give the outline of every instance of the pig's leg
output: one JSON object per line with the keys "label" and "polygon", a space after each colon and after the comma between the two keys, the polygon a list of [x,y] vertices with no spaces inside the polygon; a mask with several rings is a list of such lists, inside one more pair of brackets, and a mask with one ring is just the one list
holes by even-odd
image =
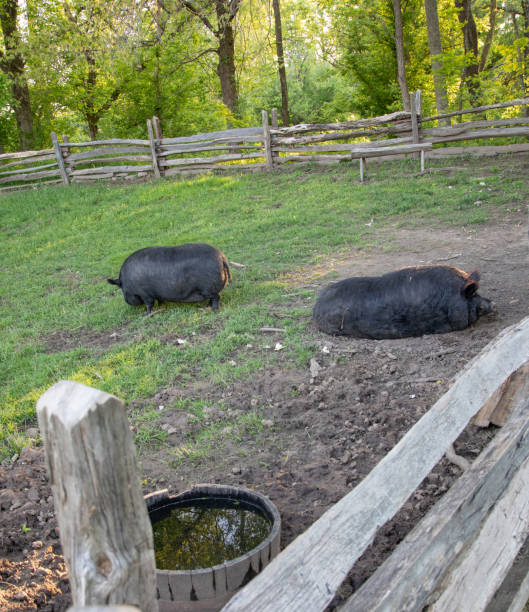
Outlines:
{"label": "pig's leg", "polygon": [[220,295],[218,294],[214,294],[210,299],[209,304],[212,308],[213,311],[218,310],[219,306]]}
{"label": "pig's leg", "polygon": [[154,300],[152,297],[148,296],[149,297],[142,297],[147,309],[146,314],[147,315],[149,315],[151,312],[152,308],[154,305]]}

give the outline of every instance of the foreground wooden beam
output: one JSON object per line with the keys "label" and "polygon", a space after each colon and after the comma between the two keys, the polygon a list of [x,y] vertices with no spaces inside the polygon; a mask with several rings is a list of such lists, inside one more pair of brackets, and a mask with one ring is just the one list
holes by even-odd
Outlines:
{"label": "foreground wooden beam", "polygon": [[468,364],[449,390],[415,425],[358,486],[330,509],[314,524],[294,541],[260,574],[243,589],[222,609],[226,612],[242,611],[323,610],[329,602],[353,565],[372,541],[380,527],[395,515],[401,506],[427,475],[481,407],[509,376],[529,360],[529,316],[519,323],[505,330]]}
{"label": "foreground wooden beam", "polygon": [[97,606],[105,604],[128,604],[139,607],[144,612],[158,611],[152,529],[139,483],[135,451],[123,403],[116,397],[71,381],[61,381],[44,393],[37,402],[37,414],[44,444],[49,475],[54,497],[55,509],[75,606]]}
{"label": "foreground wooden beam", "polygon": [[503,385],[505,391],[510,390],[512,415],[506,424],[472,464],[373,575],[340,609],[349,612],[392,610],[421,610],[427,605],[431,605],[430,610],[484,610],[501,584],[529,531],[529,490],[525,483],[529,481],[529,368],[523,366],[517,371],[521,375],[509,377],[511,385]]}

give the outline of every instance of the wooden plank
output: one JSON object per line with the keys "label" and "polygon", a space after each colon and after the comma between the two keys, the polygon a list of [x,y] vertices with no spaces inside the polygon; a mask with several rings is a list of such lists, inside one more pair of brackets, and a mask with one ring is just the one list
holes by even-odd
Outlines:
{"label": "wooden plank", "polygon": [[481,529],[479,536],[465,552],[461,559],[452,566],[449,574],[445,577],[441,586],[442,592],[439,598],[428,608],[433,612],[444,612],[448,610],[470,610],[478,612],[484,610],[508,572],[515,556],[529,533],[529,488],[526,484],[529,480],[529,459],[527,459],[519,470],[510,480],[506,479],[509,484],[506,494],[494,507]]}
{"label": "wooden plank", "polygon": [[421,120],[422,110],[422,92],[419,88],[415,93],[415,104],[416,112],[418,116],[419,120],[419,124],[421,123],[422,119]]}
{"label": "wooden plank", "polygon": [[125,173],[133,172],[152,171],[152,165],[143,165],[133,166],[129,165],[103,166],[94,168],[90,168],[72,171],[70,176],[76,176],[87,175],[97,173],[120,172],[127,172]]}
{"label": "wooden plank", "polygon": [[267,164],[263,163],[229,165],[213,165],[209,166],[205,165],[201,165],[192,167],[179,167],[167,169],[164,174],[166,176],[170,176],[190,174],[202,174],[208,171],[221,172],[232,172],[230,173],[241,171],[243,172],[250,171],[250,172],[264,170]]}
{"label": "wooden plank", "polygon": [[373,126],[374,127],[384,124],[404,120],[410,120],[410,113],[403,111],[396,112],[373,118],[363,119],[344,122],[321,124],[300,124],[292,126],[284,127],[273,130],[272,133],[278,135],[299,134],[314,131],[339,130]]}
{"label": "wooden plank", "polygon": [[54,167],[57,168],[57,164],[58,163],[54,162],[50,164],[41,165],[34,168],[27,168],[11,171],[4,172],[2,167],[0,170],[0,176],[14,176],[22,174],[28,174],[33,171],[37,172],[45,169]]}
{"label": "wooden plank", "polygon": [[99,606],[72,606],[68,608],[68,612],[140,612],[139,608],[135,606],[123,605],[103,605]]}
{"label": "wooden plank", "polygon": [[262,139],[263,135],[263,131],[261,127],[251,127],[249,128],[239,128],[207,133],[197,134],[189,136],[170,138],[163,138],[160,143],[162,146],[172,144],[188,143],[206,140],[216,141],[229,140],[244,140],[248,139],[252,141]]}
{"label": "wooden plank", "polygon": [[291,162],[314,163],[322,162],[325,163],[333,163],[337,161],[350,160],[351,156],[350,154],[334,155],[333,154],[319,155],[314,154],[312,155],[292,155],[277,157],[274,158],[274,162],[279,164]]}
{"label": "wooden plank", "polygon": [[124,155],[122,156],[115,156],[99,158],[96,157],[91,159],[79,160],[75,161],[75,160],[70,161],[69,166],[72,168],[79,167],[87,164],[96,163],[104,163],[122,161],[135,161],[140,162],[151,161],[151,155]]}
{"label": "wooden plank", "polygon": [[20,159],[33,157],[50,154],[54,154],[54,148],[36,151],[25,151],[12,153],[8,153],[0,154],[0,160],[15,159]]}
{"label": "wooden plank", "polygon": [[94,180],[111,179],[116,175],[111,172],[109,173],[104,173],[91,175],[79,176],[80,177],[74,176],[72,177],[72,181],[78,182],[88,182]]}
{"label": "wooden plank", "polygon": [[[0,183],[4,183],[16,181],[35,180],[42,178],[56,176],[61,176],[60,172],[58,168],[55,170],[37,171],[31,172],[27,172],[24,174],[17,175],[16,177],[8,177],[0,178]],[[62,176],[61,180],[63,181]]]}
{"label": "wooden plank", "polygon": [[[396,145],[385,141],[376,141],[378,142],[366,143],[336,144],[328,145],[300,146],[291,147],[273,146],[272,152],[297,153],[315,153],[339,151],[352,151],[356,152],[369,151],[376,152],[380,151],[382,152],[388,149],[395,149],[397,153],[418,152],[423,145],[425,150],[432,149],[431,143],[414,143],[408,142]],[[389,152],[381,154],[394,154]]]}
{"label": "wooden plank", "polygon": [[429,141],[433,144],[437,144],[447,142],[454,142],[468,140],[483,139],[507,137],[513,137],[518,136],[525,137],[529,137],[529,127],[517,127],[515,128],[493,128],[482,130],[470,130],[461,134],[457,134],[440,137],[431,137]]}
{"label": "wooden plank", "polygon": [[155,138],[160,141],[163,137],[160,119],[156,116],[152,116],[152,122],[154,130]]}
{"label": "wooden plank", "polygon": [[19,190],[28,189],[33,189],[37,186],[55,184],[62,184],[62,179],[56,179],[58,180],[41,181],[38,183],[29,183],[9,186],[0,188],[0,192],[6,193]]}
{"label": "wooden plank", "polygon": [[89,159],[93,157],[102,156],[106,155],[110,156],[134,153],[138,153],[146,155],[150,152],[150,147],[130,146],[123,146],[121,147],[105,147],[95,148],[89,151],[74,153],[69,154],[68,159],[72,161],[76,161],[85,159]]}
{"label": "wooden plank", "polygon": [[473,420],[473,424],[480,427],[487,427],[492,423],[498,426],[504,425],[512,409],[514,396],[514,392],[519,385],[523,385],[525,377],[529,375],[529,364],[522,368],[510,376],[496,391],[483,406]]}
{"label": "wooden plank", "polygon": [[114,396],[72,381],[61,381],[46,391],[37,401],[37,414],[46,453],[48,472],[54,498],[55,510],[74,603],[78,605],[126,604],[137,605],[140,609],[157,611],[155,567],[152,530],[141,488],[135,450],[123,402]]}
{"label": "wooden plank", "polygon": [[[513,397],[513,414],[511,419],[443,497],[420,522],[367,582],[347,600],[341,610],[349,612],[393,610],[421,610],[432,601],[432,594],[459,556],[465,555],[481,530],[485,520],[503,501],[508,494],[512,475],[521,469],[525,475],[529,456],[529,374],[526,366],[522,366],[507,378],[512,382],[508,386]],[[505,540],[499,539],[496,544],[489,543],[490,548],[485,556],[493,560],[498,557],[498,548],[505,547]],[[461,605],[457,603],[443,610],[469,610],[478,611],[478,607]],[[529,530],[529,513],[525,513],[525,521]],[[523,379],[518,378],[515,373],[523,373]],[[483,584],[478,590],[488,589]]]}
{"label": "wooden plank", "polygon": [[263,144],[231,144],[227,142],[226,144],[220,145],[198,144],[168,146],[163,147],[159,154],[159,157],[166,157],[171,155],[192,153],[197,152],[226,150],[228,151],[235,150],[239,151],[249,149],[247,150],[263,149]]}
{"label": "wooden plank", "polygon": [[529,600],[529,539],[528,537],[519,552],[510,570],[501,586],[496,592],[484,612],[522,612]]}
{"label": "wooden plank", "polygon": [[40,156],[30,157],[27,159],[20,159],[16,161],[8,163],[0,164],[0,171],[10,167],[14,167],[22,165],[27,165],[45,161],[55,160],[55,154],[53,153],[51,154],[47,154]]}
{"label": "wooden plank", "polygon": [[97,141],[73,142],[63,143],[60,144],[61,148],[70,149],[76,147],[89,147],[109,145],[143,145],[149,147],[149,141],[140,139],[109,139],[105,140]]}
{"label": "wooden plank", "polygon": [[147,126],[150,145],[152,161],[152,169],[156,178],[161,178],[160,169],[158,163],[156,148],[156,143],[154,137],[154,133],[151,120],[149,118],[147,121]]}
{"label": "wooden plank", "polygon": [[268,114],[266,110],[262,110],[262,121],[264,137],[264,148],[266,164],[266,170],[272,170],[274,161],[272,155],[271,146],[271,142],[270,129],[268,119]]}
{"label": "wooden plank", "polygon": [[272,108],[271,113],[271,126],[273,129],[277,129],[278,127],[278,115],[277,110],[276,108]]}
{"label": "wooden plank", "polygon": [[[276,146],[297,145],[311,144],[336,140],[346,140],[354,138],[367,137],[372,138],[382,136],[389,133],[411,133],[411,122],[407,122],[408,126],[393,128],[378,128],[370,130],[358,130],[352,131],[315,134],[304,136],[291,136],[283,137],[275,135],[272,136],[272,147]],[[381,146],[387,142],[389,147],[395,144],[402,144],[411,142],[411,136],[402,137],[384,140],[377,140],[370,143],[361,143],[366,145],[379,143]]]}
{"label": "wooden plank", "polygon": [[479,113],[489,110],[514,106],[527,105],[529,104],[529,98],[522,98],[500,103],[456,111],[439,115],[422,118],[422,122],[433,121],[450,117],[464,115],[462,114]]}
{"label": "wooden plank", "polygon": [[423,134],[425,137],[436,136],[441,136],[462,133],[470,129],[487,128],[492,128],[508,126],[512,126],[529,125],[529,117],[523,117],[521,118],[509,118],[498,120],[494,120],[488,121],[484,120],[474,121],[469,121],[446,127],[438,127],[423,129]]}
{"label": "wooden plank", "polygon": [[414,92],[410,92],[409,96],[410,102],[411,115],[412,133],[412,139],[413,143],[419,143],[419,129],[417,116],[416,99]]}
{"label": "wooden plank", "polygon": [[52,140],[59,170],[64,184],[68,185],[70,182],[68,174],[65,165],[61,149],[58,140],[56,133],[52,131],[51,136]]}
{"label": "wooden plank", "polygon": [[250,159],[257,159],[265,157],[264,153],[255,153],[251,154],[229,154],[218,156],[195,158],[183,158],[171,160],[163,160],[161,165],[164,167],[181,166],[193,165],[202,163],[203,164],[211,164],[211,165],[222,162]]}
{"label": "wooden plank", "polygon": [[504,330],[461,372],[450,389],[408,432],[360,484],[330,509],[306,531],[297,538],[260,574],[245,587],[223,608],[224,612],[246,611],[321,610],[329,603],[351,567],[372,541],[378,529],[393,516],[439,460],[483,404],[511,373],[515,371],[529,359],[529,316],[519,323]]}

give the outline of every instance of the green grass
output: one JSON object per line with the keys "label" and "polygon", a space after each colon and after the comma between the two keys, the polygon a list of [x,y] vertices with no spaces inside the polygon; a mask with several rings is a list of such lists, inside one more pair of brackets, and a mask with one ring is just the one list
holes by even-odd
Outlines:
{"label": "green grass", "polygon": [[[484,223],[492,212],[515,208],[527,200],[529,182],[522,170],[507,179],[498,158],[486,173],[482,161],[463,160],[435,162],[461,168],[457,173],[414,177],[403,176],[417,170],[417,160],[369,164],[366,184],[359,185],[357,165],[342,164],[323,170],[309,168],[244,176],[209,176],[183,181],[160,181],[148,184],[120,186],[103,185],[45,188],[0,196],[0,250],[2,257],[0,291],[0,457],[8,456],[25,444],[24,429],[35,421],[35,402],[46,389],[60,379],[72,379],[119,396],[126,401],[148,397],[164,386],[209,378],[227,383],[250,375],[281,357],[275,350],[252,350],[248,345],[261,349],[267,340],[258,330],[263,325],[277,324],[273,313],[282,309],[290,314],[279,322],[285,331],[281,358],[300,364],[310,356],[305,342],[313,292],[300,290],[295,310],[289,310],[287,275],[305,266],[323,264],[328,256],[371,243],[376,229],[399,226]],[[143,246],[176,244],[193,241],[209,242],[225,252],[229,260],[245,264],[243,269],[232,267],[233,283],[224,290],[218,315],[196,305],[169,304],[164,313],[145,318],[143,309],[127,306],[120,291],[105,282],[107,277],[116,277],[126,255]],[[163,435],[153,424],[143,423],[142,441],[163,443]],[[184,346],[166,341],[168,335],[188,340]],[[119,343],[107,341],[117,332]]]}

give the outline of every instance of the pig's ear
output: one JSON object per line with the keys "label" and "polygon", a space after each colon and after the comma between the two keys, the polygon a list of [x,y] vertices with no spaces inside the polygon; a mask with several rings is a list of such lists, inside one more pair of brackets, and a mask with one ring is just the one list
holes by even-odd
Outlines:
{"label": "pig's ear", "polygon": [[479,285],[479,273],[476,269],[469,274],[469,275],[465,283],[462,291],[465,297],[469,299],[477,292]]}

